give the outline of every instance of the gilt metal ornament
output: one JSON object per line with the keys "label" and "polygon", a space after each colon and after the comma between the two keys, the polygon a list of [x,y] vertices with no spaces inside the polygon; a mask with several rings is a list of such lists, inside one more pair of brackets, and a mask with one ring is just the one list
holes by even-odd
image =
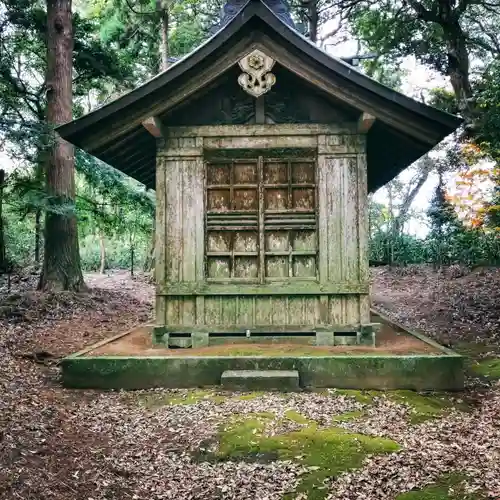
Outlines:
{"label": "gilt metal ornament", "polygon": [[255,49],[239,61],[239,65],[243,72],[238,78],[238,82],[245,91],[256,98],[269,91],[276,81],[275,75],[270,72],[274,65],[275,61],[260,50]]}

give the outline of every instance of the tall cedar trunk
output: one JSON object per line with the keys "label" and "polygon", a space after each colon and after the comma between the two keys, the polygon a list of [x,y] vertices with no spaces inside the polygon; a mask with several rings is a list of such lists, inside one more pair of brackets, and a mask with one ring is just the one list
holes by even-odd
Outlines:
{"label": "tall cedar trunk", "polygon": [[104,234],[101,232],[99,237],[100,241],[100,274],[104,274],[105,273],[106,265],[106,256],[105,239]]}
{"label": "tall cedar trunk", "polygon": [[[70,121],[72,117],[72,56],[73,44],[71,0],[47,0],[47,120],[50,125],[58,125]],[[85,288],[80,262],[77,223],[75,213],[68,215],[49,210],[45,218],[45,238],[43,266],[38,289],[47,290],[68,290],[79,291]],[[74,205],[75,196],[74,159],[73,147],[56,134],[49,156],[46,174],[47,193],[52,197],[54,205]]]}
{"label": "tall cedar trunk", "polygon": [[5,240],[3,218],[3,193],[5,178],[5,171],[2,169],[0,169],[0,273],[7,270],[7,264],[6,253]]}
{"label": "tall cedar trunk", "polygon": [[157,0],[157,9],[160,14],[160,29],[161,33],[160,54],[160,71],[164,71],[168,68],[169,64],[168,60],[169,54],[169,46],[168,42],[169,28],[169,14],[167,6],[165,1]]}

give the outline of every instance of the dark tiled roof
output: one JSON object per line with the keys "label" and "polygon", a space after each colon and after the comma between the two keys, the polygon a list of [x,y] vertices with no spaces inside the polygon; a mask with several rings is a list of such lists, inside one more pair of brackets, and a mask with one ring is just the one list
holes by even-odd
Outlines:
{"label": "dark tiled roof", "polygon": [[[219,22],[211,28],[211,32],[215,33],[228,24],[242,9],[249,0],[227,0],[221,12]],[[262,0],[275,15],[284,23],[292,28],[296,29],[295,24],[290,14],[290,11],[287,0]]]}

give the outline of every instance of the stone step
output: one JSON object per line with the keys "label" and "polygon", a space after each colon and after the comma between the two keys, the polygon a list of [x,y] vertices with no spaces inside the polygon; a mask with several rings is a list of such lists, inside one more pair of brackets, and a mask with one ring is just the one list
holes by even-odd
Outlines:
{"label": "stone step", "polygon": [[264,390],[295,391],[300,388],[299,381],[299,373],[295,370],[228,370],[223,372],[221,379],[221,384],[224,389],[243,391]]}

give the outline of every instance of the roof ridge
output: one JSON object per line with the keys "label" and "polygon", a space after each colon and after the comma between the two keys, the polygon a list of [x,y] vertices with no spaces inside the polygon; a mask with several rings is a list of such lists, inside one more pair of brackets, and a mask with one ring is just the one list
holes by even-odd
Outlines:
{"label": "roof ridge", "polygon": [[245,7],[247,3],[254,2],[262,2],[283,22],[291,28],[295,30],[297,29],[290,13],[290,8],[287,0],[227,0],[223,7],[220,14],[219,22],[212,27],[210,31],[212,34],[215,33],[224,27]]}

